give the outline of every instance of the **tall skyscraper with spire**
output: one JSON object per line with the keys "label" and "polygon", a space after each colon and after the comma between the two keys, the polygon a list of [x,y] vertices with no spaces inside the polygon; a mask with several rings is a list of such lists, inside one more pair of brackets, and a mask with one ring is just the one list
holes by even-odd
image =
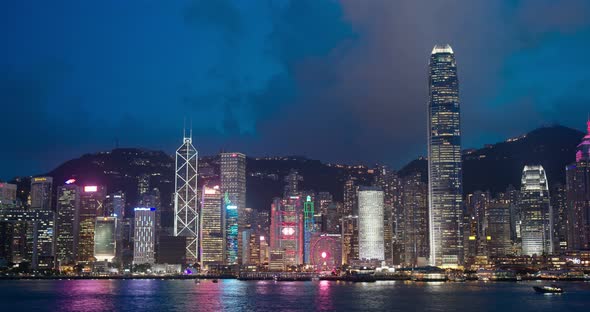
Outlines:
{"label": "tall skyscraper with spire", "polygon": [[576,162],[566,167],[566,194],[568,227],[567,230],[567,245],[569,250],[577,250],[590,249],[590,117],[587,123],[587,135],[583,138],[581,143],[577,146],[576,153]]}
{"label": "tall skyscraper with spire", "polygon": [[435,45],[430,56],[429,71],[428,140],[429,205],[430,229],[430,264],[438,266],[454,266],[461,265],[463,261],[462,208],[462,174],[459,87],[456,62],[453,50],[449,45]]}
{"label": "tall skyscraper with spire", "polygon": [[182,145],[176,150],[175,171],[175,183],[174,206],[175,217],[174,220],[174,235],[186,237],[186,263],[197,263],[199,252],[199,224],[198,201],[197,195],[198,191],[197,186],[198,153],[192,143],[192,130],[190,130],[188,136],[184,133]]}

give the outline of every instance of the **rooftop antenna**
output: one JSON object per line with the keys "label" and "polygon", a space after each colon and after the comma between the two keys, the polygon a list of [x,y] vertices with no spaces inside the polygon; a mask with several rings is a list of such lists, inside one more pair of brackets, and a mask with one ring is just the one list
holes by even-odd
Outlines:
{"label": "rooftop antenna", "polygon": [[190,128],[189,130],[191,140],[192,138],[192,116],[190,119]]}

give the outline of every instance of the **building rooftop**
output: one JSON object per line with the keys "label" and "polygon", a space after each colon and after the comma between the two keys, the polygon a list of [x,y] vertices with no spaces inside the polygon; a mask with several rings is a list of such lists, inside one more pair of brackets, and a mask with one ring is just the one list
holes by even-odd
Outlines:
{"label": "building rooftop", "polygon": [[452,53],[454,53],[450,45],[448,44],[442,45],[438,45],[438,44],[434,46],[434,47],[431,54],[446,53],[454,54]]}

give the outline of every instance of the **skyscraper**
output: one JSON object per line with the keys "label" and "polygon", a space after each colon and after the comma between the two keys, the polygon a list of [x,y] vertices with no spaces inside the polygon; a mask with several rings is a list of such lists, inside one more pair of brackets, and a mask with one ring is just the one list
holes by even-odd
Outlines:
{"label": "skyscraper", "polygon": [[105,199],[105,216],[115,216],[119,219],[123,219],[125,216],[125,211],[126,197],[124,192],[119,191],[114,193],[107,195]]}
{"label": "skyscraper", "polygon": [[358,215],[357,202],[357,193],[358,187],[356,184],[356,178],[352,177],[348,177],[350,178],[345,182],[344,189],[343,215],[343,216],[354,215]]}
{"label": "skyscraper", "polygon": [[0,209],[7,208],[12,208],[16,207],[17,203],[17,196],[16,198],[17,190],[17,185],[13,184],[4,183],[0,183]]}
{"label": "skyscraper", "polygon": [[312,236],[318,230],[316,225],[314,215],[315,217],[314,206],[314,201],[312,201],[312,197],[308,195],[305,200],[303,204],[304,208],[303,210],[304,214],[304,263],[309,264],[310,262],[311,248],[310,244]]}
{"label": "skyscraper", "polygon": [[204,185],[203,190],[201,209],[201,255],[200,259],[203,266],[207,266],[213,264],[221,265],[224,261],[224,252],[225,250],[223,225],[222,194],[219,186],[209,187]]}
{"label": "skyscraper", "polygon": [[384,206],[384,195],[382,190],[378,187],[360,187],[358,192],[359,228],[359,259],[368,259],[384,260]]}
{"label": "skyscraper", "polygon": [[145,208],[142,207],[134,209],[135,215],[134,247],[133,264],[143,264],[147,263],[152,264],[155,262],[155,253],[156,213],[156,208]]}
{"label": "skyscraper", "polygon": [[359,221],[357,216],[347,215],[349,216],[343,216],[341,228],[342,232],[341,239],[342,237],[342,263],[350,265],[352,261],[359,259],[359,238],[358,231]]}
{"label": "skyscraper", "polygon": [[429,254],[428,233],[429,229],[428,222],[428,202],[427,187],[426,183],[422,182],[420,173],[416,173],[403,179],[402,190],[402,202],[404,214],[404,225],[405,231],[403,239],[404,264],[414,266],[424,263]]}
{"label": "skyscraper", "polygon": [[430,264],[438,266],[456,266],[462,264],[463,260],[462,209],[462,178],[459,91],[456,62],[452,48],[448,45],[436,45],[432,50],[429,66],[429,96],[428,119],[428,149],[430,240]]}
{"label": "skyscraper", "polygon": [[116,255],[116,249],[117,217],[97,217],[96,220],[95,230],[94,245],[94,256],[97,261],[105,261],[112,262]]}
{"label": "skyscraper", "polygon": [[105,190],[103,186],[88,185],[83,187],[80,197],[80,208],[77,212],[75,219],[78,223],[78,238],[77,255],[78,261],[85,262],[94,261],[94,245],[95,233],[96,219],[104,210]]}
{"label": "skyscraper", "polygon": [[226,214],[225,224],[226,240],[226,264],[239,264],[241,256],[241,242],[239,238],[239,233],[245,229],[245,217],[244,210],[246,207],[246,158],[245,154],[232,152],[233,153],[220,153],[221,192],[224,197],[224,207]]}
{"label": "skyscraper", "polygon": [[538,164],[534,166],[525,166],[522,173],[520,207],[522,215],[521,238],[522,236],[522,254],[531,256],[536,255],[550,254],[553,250],[552,224],[553,219],[552,210],[550,203],[548,183],[544,168]]}
{"label": "skyscraper", "polygon": [[33,221],[31,230],[32,244],[32,269],[50,269],[54,267],[55,252],[54,247],[54,226],[54,213],[52,207],[53,179],[50,177],[36,177],[31,180],[31,209],[35,211],[36,218]]}
{"label": "skyscraper", "polygon": [[198,260],[199,250],[199,233],[198,192],[197,185],[198,153],[192,143],[192,129],[189,136],[184,135],[183,144],[176,150],[175,171],[175,182],[174,205],[175,218],[174,219],[174,236],[181,236],[186,237],[186,263],[194,263]]}
{"label": "skyscraper", "polygon": [[57,200],[57,205],[56,244],[56,248],[57,260],[59,264],[71,264],[75,262],[77,253],[79,226],[78,220],[75,219],[76,213],[80,208],[80,189],[77,185],[71,184],[67,184],[62,186],[58,187]]}
{"label": "skyscraper", "polygon": [[487,218],[485,233],[487,244],[487,251],[488,256],[503,256],[511,254],[510,223],[510,204],[508,203],[495,202],[488,205],[486,212],[486,220]]}
{"label": "skyscraper", "polygon": [[577,146],[576,155],[576,162],[566,167],[566,190],[568,218],[567,241],[568,249],[573,250],[577,250],[590,249],[590,119],[587,123],[587,135],[583,138],[581,143]]}
{"label": "skyscraper", "polygon": [[303,257],[304,241],[303,232],[304,228],[302,203],[299,196],[290,196],[283,199],[275,198],[271,207],[271,218],[270,245],[271,251],[282,251],[284,256],[283,259],[285,265],[296,265],[303,264]]}

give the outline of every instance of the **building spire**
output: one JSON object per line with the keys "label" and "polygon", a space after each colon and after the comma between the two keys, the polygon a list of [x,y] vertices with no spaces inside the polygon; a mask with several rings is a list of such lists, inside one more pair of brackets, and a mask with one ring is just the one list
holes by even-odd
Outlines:
{"label": "building spire", "polygon": [[590,113],[588,113],[587,122],[587,134],[589,134],[590,136]]}

